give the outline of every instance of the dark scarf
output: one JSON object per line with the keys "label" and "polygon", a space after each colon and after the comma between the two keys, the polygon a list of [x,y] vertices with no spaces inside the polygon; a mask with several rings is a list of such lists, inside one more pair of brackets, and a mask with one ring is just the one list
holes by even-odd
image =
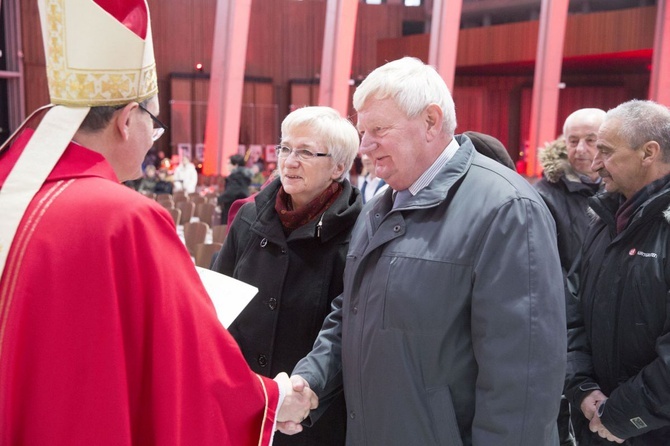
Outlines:
{"label": "dark scarf", "polygon": [[632,216],[637,209],[653,195],[662,190],[670,180],[670,174],[646,185],[629,199],[624,202],[619,208],[615,214],[617,234],[620,234],[627,226]]}
{"label": "dark scarf", "polygon": [[276,196],[275,204],[275,208],[284,229],[285,234],[288,235],[294,230],[312,221],[329,208],[336,201],[343,189],[341,182],[332,182],[322,193],[309,203],[302,208],[297,210],[293,210],[292,201],[290,195],[285,192],[281,185]]}

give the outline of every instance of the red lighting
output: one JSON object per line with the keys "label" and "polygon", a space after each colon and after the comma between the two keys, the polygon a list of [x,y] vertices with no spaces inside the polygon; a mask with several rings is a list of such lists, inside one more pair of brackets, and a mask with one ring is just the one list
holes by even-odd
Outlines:
{"label": "red lighting", "polygon": [[203,71],[203,65],[202,63],[198,63],[195,65],[195,69],[198,71]]}

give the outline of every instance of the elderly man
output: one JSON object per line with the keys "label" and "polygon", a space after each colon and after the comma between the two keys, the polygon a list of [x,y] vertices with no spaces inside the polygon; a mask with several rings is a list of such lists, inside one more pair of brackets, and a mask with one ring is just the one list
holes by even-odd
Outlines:
{"label": "elderly man", "polygon": [[597,132],[605,116],[605,111],[594,108],[576,110],[565,120],[562,137],[551,143],[541,152],[539,157],[543,168],[543,178],[534,186],[544,200],[553,216],[557,226],[558,247],[562,267],[567,273],[581,249],[583,237],[590,220],[587,213],[588,206],[587,200],[597,192],[600,184],[600,177],[590,169],[596,151]]}
{"label": "elderly man", "polygon": [[[476,152],[468,136],[453,136],[457,121],[451,93],[435,70],[414,58],[402,58],[375,69],[357,89],[354,98],[362,140],[360,150],[374,160],[376,174],[389,184],[389,189],[371,200],[359,217],[352,234],[345,271],[343,294],[333,301],[333,311],[325,321],[312,352],[297,365],[293,372],[303,377],[324,403],[343,386],[348,412],[347,445],[526,445],[557,445],[556,420],[564,377],[565,349],[565,310],[560,265],[554,239],[555,227],[549,211],[532,187],[511,169]],[[317,419],[321,411],[312,411],[310,422]]]}
{"label": "elderly man", "polygon": [[578,433],[579,445],[606,445],[613,441],[630,445],[667,445],[670,437],[670,271],[668,261],[670,251],[670,111],[666,107],[650,101],[634,100],[608,111],[598,133],[597,152],[591,167],[602,179],[606,191],[589,200],[596,217],[586,234],[582,255],[579,293],[582,324],[573,331],[568,359],[568,380],[566,395],[589,422],[590,431]]}
{"label": "elderly man", "polygon": [[[590,221],[587,200],[597,192],[600,184],[600,176],[591,170],[591,164],[596,152],[597,133],[606,111],[594,108],[586,108],[575,111],[565,119],[562,136],[546,146],[539,156],[543,169],[543,178],[534,186],[547,205],[556,223],[558,248],[563,272],[566,276],[581,249],[584,234]],[[575,445],[574,433],[570,420],[570,407],[568,401],[563,397],[558,422],[561,445]],[[568,314],[568,323],[570,328],[573,320]]]}
{"label": "elderly man", "polygon": [[141,164],[150,146],[165,130],[160,122],[148,7],[144,0],[128,0],[113,3],[88,0],[39,0],[51,99],[54,104],[35,131],[25,127],[12,144],[0,149],[0,444],[191,445],[270,445],[275,421],[302,420],[316,400],[308,389],[293,388],[285,373],[274,380],[252,373],[231,335],[224,329],[166,210],[155,202],[118,183],[141,176]]}

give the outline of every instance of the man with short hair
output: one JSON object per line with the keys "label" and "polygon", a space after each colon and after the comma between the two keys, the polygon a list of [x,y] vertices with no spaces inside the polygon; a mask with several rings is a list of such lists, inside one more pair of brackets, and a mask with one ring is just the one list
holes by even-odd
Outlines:
{"label": "man with short hair", "polygon": [[614,442],[630,445],[667,445],[670,438],[670,268],[668,261],[670,253],[670,109],[650,101],[633,100],[608,111],[598,132],[597,149],[591,168],[602,178],[605,191],[589,200],[595,217],[584,239],[580,271],[577,309],[581,318],[570,334],[566,396],[588,421],[587,428],[577,433],[579,445],[605,445]]}
{"label": "man with short hair", "polygon": [[0,429],[0,445],[54,444],[135,445],[270,445],[276,421],[300,421],[317,402],[311,391],[281,374],[274,381],[251,372],[231,335],[224,329],[165,208],[119,183],[139,177],[145,154],[164,129],[157,117],[159,111],[148,8],[144,0],[105,2],[97,0],[39,0],[51,99],[54,104],[35,131],[25,127],[12,143],[0,148]]}
{"label": "man with short hair", "polygon": [[498,162],[476,152],[468,136],[454,136],[456,125],[455,107],[448,88],[435,69],[414,58],[402,58],[374,70],[356,90],[353,102],[358,114],[358,128],[362,137],[360,151],[374,159],[375,171],[391,188],[371,199],[358,219],[351,236],[344,277],[344,292],[336,299],[311,352],[292,372],[304,378],[321,399],[321,408],[311,412],[310,422],[316,421],[327,401],[343,387],[348,411],[347,445],[418,445],[537,446],[558,445],[556,419],[564,377],[565,355],[565,308],[559,260],[554,241],[555,224],[540,197],[522,177]]}
{"label": "man with short hair", "polygon": [[576,110],[566,119],[563,129],[563,136],[548,145],[538,154],[543,170],[543,178],[534,185],[536,189],[547,205],[556,223],[559,254],[563,271],[567,272],[581,249],[583,236],[590,220],[587,213],[588,205],[587,200],[598,191],[600,184],[600,177],[591,170],[591,164],[596,152],[597,133],[605,115],[605,111],[593,108]]}
{"label": "man with short hair", "polygon": [[[543,170],[543,178],[534,185],[536,189],[547,205],[556,223],[558,248],[563,274],[566,276],[581,249],[583,238],[590,221],[587,201],[598,191],[600,184],[600,176],[591,170],[591,164],[596,152],[597,133],[605,115],[605,111],[595,108],[584,108],[571,113],[565,121],[562,136],[550,143],[538,154]],[[561,446],[575,445],[574,434],[570,419],[570,406],[566,399],[562,397],[558,423]],[[571,318],[568,314],[568,327],[570,328]]]}

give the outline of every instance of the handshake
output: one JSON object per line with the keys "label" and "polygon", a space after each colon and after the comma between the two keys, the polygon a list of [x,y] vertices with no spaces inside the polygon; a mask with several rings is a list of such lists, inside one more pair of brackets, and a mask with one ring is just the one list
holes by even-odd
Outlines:
{"label": "handshake", "polygon": [[302,431],[303,427],[300,423],[309,416],[310,410],[318,408],[318,398],[314,392],[310,389],[309,385],[305,379],[298,375],[294,375],[289,378],[287,374],[283,372],[277,375],[274,379],[277,383],[285,396],[282,405],[278,410],[277,419],[277,429],[281,432],[287,435],[293,435]]}

